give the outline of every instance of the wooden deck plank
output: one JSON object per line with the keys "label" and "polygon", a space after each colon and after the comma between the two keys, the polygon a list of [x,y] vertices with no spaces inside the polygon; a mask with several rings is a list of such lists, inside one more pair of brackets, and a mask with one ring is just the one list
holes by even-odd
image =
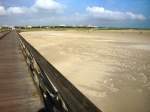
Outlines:
{"label": "wooden deck plank", "polygon": [[0,39],[0,111],[3,112],[36,112],[42,108],[43,106],[38,92],[35,86],[28,70],[28,68],[24,58],[21,51],[18,43],[17,42],[17,34],[14,32],[16,31],[11,31],[11,32],[4,37],[5,38]]}

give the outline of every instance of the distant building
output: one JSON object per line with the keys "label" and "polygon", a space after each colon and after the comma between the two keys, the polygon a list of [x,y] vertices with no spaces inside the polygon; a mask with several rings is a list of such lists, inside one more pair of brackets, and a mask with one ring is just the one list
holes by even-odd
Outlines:
{"label": "distant building", "polygon": [[50,27],[47,27],[49,26],[45,27],[47,29]]}
{"label": "distant building", "polygon": [[68,25],[63,24],[58,26],[62,27],[66,27]]}
{"label": "distant building", "polygon": [[11,27],[12,30],[15,30],[15,27]]}
{"label": "distant building", "polygon": [[33,26],[29,25],[25,28],[27,28],[31,29],[32,27]]}

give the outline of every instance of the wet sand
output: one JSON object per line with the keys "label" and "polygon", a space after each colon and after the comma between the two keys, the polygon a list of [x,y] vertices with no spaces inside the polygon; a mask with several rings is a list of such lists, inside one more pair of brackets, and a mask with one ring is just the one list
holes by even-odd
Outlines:
{"label": "wet sand", "polygon": [[150,112],[150,31],[123,30],[119,30],[113,31],[114,30],[90,31],[75,31],[71,30],[69,31],[44,31],[26,32],[22,32],[21,35],[31,43],[35,48],[39,50],[42,55],[43,55],[69,80],[96,105],[105,112]]}

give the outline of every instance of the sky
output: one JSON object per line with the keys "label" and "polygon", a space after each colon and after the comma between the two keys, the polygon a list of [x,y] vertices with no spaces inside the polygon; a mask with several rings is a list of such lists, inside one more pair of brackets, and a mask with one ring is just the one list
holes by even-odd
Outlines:
{"label": "sky", "polygon": [[91,25],[105,27],[121,27],[142,28],[150,28],[150,0],[0,0],[0,25],[13,25],[11,26],[18,25],[71,25]]}

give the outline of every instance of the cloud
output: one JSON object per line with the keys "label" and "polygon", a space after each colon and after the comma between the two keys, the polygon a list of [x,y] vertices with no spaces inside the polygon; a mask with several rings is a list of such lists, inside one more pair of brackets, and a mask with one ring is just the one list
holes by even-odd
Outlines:
{"label": "cloud", "polygon": [[146,19],[146,17],[145,17],[141,14],[135,14],[131,12],[126,12],[114,11],[103,8],[105,7],[100,7],[95,6],[91,7],[87,7],[86,10],[89,14],[90,16],[96,18],[96,19],[105,20],[118,20],[116,21],[121,20],[141,20],[141,21]]}
{"label": "cloud", "polygon": [[22,14],[26,13],[28,9],[25,7],[9,7],[7,10],[7,14]]}
{"label": "cloud", "polygon": [[5,15],[6,15],[6,11],[4,7],[2,6],[0,6],[0,16]]}
{"label": "cloud", "polygon": [[131,12],[126,12],[126,15],[130,17],[131,19],[136,20],[145,20],[147,18],[141,14],[135,14]]}
{"label": "cloud", "polygon": [[7,15],[14,15],[18,14],[17,15],[21,14],[32,13],[41,13],[39,12],[45,13],[43,12],[50,13],[58,13],[63,11],[64,7],[63,5],[58,2],[57,2],[54,0],[36,0],[34,4],[30,7],[24,7],[26,6],[20,7],[8,7],[6,10],[4,6],[0,6],[0,16]]}
{"label": "cloud", "polygon": [[54,0],[36,0],[35,5],[34,3],[33,8],[45,10],[54,11],[61,11],[63,9],[63,5],[59,3]]}
{"label": "cloud", "polygon": [[[90,25],[107,26],[115,26],[123,24],[123,26],[137,23],[138,25],[139,23],[141,24],[146,21],[149,20],[149,17],[146,18],[144,15],[140,14],[136,14],[132,12],[113,11],[113,10],[106,9],[103,7],[92,6],[86,7],[80,12],[75,12],[75,9],[73,14],[72,9],[69,10],[71,11],[65,12],[64,12],[65,7],[65,5],[61,3],[56,0],[34,0],[35,2],[30,7],[24,6],[5,7],[1,5],[0,4],[0,20],[0,24],[9,24],[24,25],[28,24],[39,25],[46,25],[50,24],[55,25],[63,24],[70,25],[87,25],[92,24]],[[59,12],[63,12],[65,13],[61,13]],[[1,16],[5,16],[3,17],[1,17]],[[10,16],[12,17],[7,17]]]}

